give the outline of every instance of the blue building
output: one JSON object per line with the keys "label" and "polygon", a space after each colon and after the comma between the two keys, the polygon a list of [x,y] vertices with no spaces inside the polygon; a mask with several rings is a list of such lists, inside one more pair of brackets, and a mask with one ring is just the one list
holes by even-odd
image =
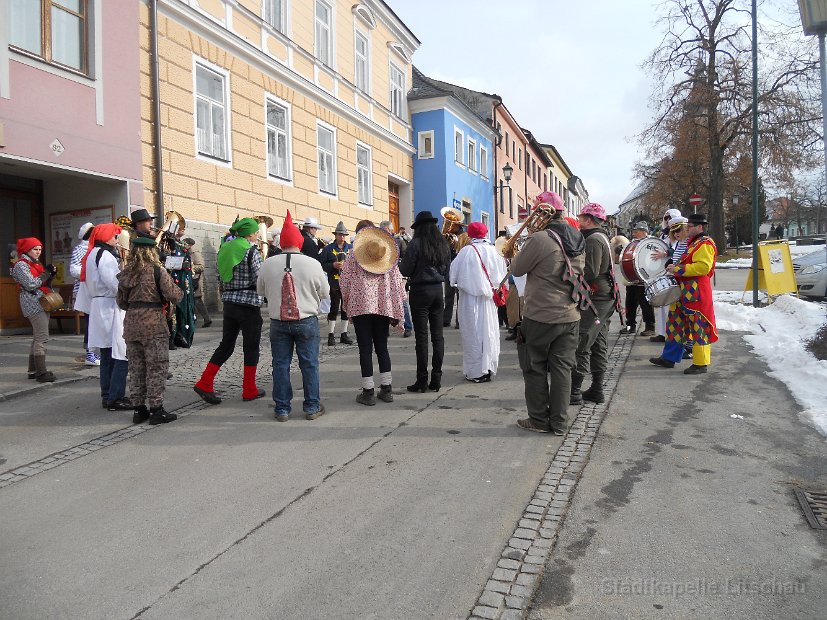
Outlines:
{"label": "blue building", "polygon": [[408,95],[409,110],[412,118],[413,139],[418,151],[414,154],[413,166],[414,216],[421,211],[430,211],[437,216],[443,207],[452,206],[463,212],[463,222],[482,221],[489,229],[489,240],[495,239],[492,165],[495,130],[481,119],[456,95],[425,76],[414,65],[412,79],[412,87]]}

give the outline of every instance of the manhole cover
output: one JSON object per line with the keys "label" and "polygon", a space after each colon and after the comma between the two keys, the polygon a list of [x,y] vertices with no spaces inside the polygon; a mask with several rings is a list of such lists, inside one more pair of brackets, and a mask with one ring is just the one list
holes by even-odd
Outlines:
{"label": "manhole cover", "polygon": [[805,491],[801,489],[795,489],[795,493],[806,517],[812,528],[816,529],[827,530],[827,492]]}

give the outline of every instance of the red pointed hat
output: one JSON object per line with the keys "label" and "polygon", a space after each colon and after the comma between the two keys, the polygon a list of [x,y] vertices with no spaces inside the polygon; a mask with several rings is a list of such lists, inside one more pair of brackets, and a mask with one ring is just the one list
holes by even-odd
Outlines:
{"label": "red pointed hat", "polygon": [[283,249],[290,247],[301,248],[304,241],[304,237],[293,222],[290,211],[288,209],[279,240],[280,247]]}

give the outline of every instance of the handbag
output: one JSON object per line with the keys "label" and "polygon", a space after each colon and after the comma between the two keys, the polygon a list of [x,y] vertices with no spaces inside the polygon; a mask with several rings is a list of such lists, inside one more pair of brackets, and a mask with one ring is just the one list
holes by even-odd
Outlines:
{"label": "handbag", "polygon": [[492,290],[492,298],[496,307],[501,307],[506,305],[508,296],[508,289],[505,283],[502,283],[499,287],[495,288],[492,283],[486,267],[477,248],[472,245],[479,258],[484,272],[488,280]]}

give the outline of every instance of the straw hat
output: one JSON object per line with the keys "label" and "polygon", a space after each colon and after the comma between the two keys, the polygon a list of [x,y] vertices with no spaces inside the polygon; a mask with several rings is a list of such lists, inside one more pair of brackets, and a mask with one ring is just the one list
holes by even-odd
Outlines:
{"label": "straw hat", "polygon": [[366,271],[376,274],[384,274],[391,270],[397,263],[399,255],[397,243],[390,234],[378,227],[365,227],[357,234],[353,244],[354,257],[359,265]]}

